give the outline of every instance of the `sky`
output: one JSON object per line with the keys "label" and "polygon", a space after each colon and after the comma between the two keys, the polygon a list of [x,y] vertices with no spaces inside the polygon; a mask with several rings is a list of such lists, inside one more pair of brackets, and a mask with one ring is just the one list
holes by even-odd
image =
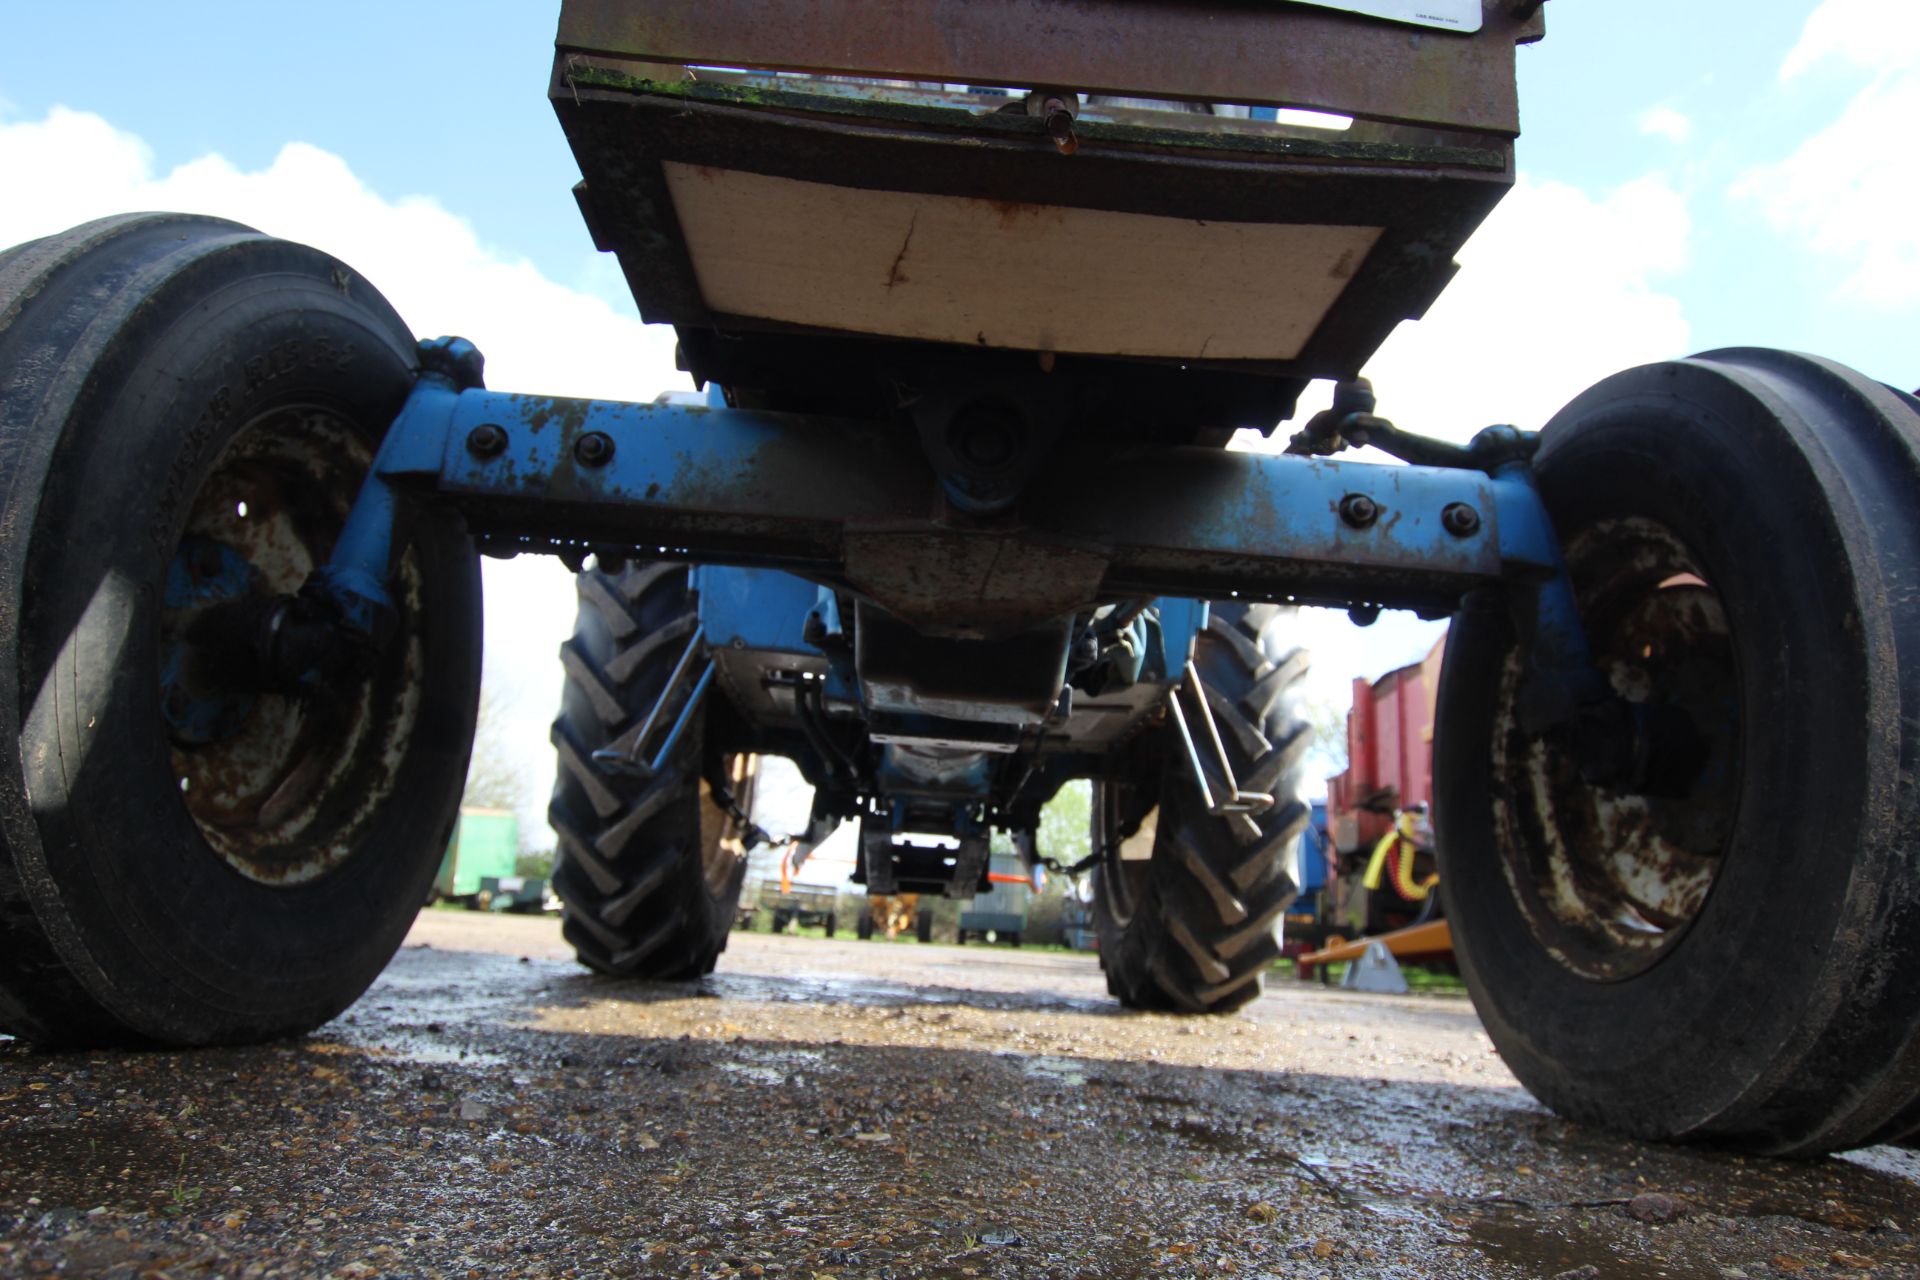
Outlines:
{"label": "sky", "polygon": [[[1460,256],[1462,273],[1421,323],[1403,325],[1368,366],[1385,414],[1409,428],[1460,440],[1496,420],[1537,428],[1583,387],[1622,367],[1732,345],[1814,350],[1911,390],[1920,380],[1920,170],[1911,159],[1920,106],[1920,4],[1903,0],[1550,0],[1546,41],[1518,51],[1523,126],[1516,187]],[[105,0],[52,5],[0,0],[0,247],[115,211],[169,209],[220,214],[334,252],[380,288],[420,336],[459,332],[481,345],[494,388],[642,400],[689,383],[672,369],[672,332],[641,325],[611,258],[593,251],[569,192],[579,175],[545,97],[557,4],[468,0],[450,23],[446,5],[338,0],[322,8],[204,0],[187,7]],[[546,736],[562,676],[554,653],[572,624],[573,585],[553,561],[487,562],[487,677],[539,797],[526,819],[537,827],[553,762]],[[1336,613],[1312,612],[1299,628],[1315,655],[1312,694],[1344,705],[1351,678],[1372,678],[1425,654],[1441,627],[1391,615],[1362,631]],[[1302,403],[1303,416],[1326,402],[1319,387]]]}

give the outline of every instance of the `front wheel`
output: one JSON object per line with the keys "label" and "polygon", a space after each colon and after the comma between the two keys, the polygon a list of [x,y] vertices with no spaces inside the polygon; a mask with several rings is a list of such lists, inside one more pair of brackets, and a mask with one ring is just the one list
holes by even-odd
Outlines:
{"label": "front wheel", "polygon": [[382,436],[414,386],[415,342],[393,309],[350,268],[324,254],[212,218],[148,213],[104,220],[0,254],[0,638],[0,1030],[60,1044],[248,1042],[312,1029],[352,1003],[389,960],[428,892],[452,829],[477,709],[480,633],[478,561],[459,521],[426,508],[411,512],[396,555],[396,624],[390,643],[332,686],[290,693],[243,675],[247,620],[326,561]]}
{"label": "front wheel", "polygon": [[1920,881],[1920,788],[1911,761],[1920,746],[1920,404],[1832,364],[1779,352],[1734,350],[1624,372],[1577,398],[1548,425],[1536,469],[1542,497],[1557,526],[1596,662],[1621,698],[1683,720],[1690,749],[1640,794],[1591,786],[1556,744],[1520,730],[1521,657],[1500,598],[1477,599],[1456,619],[1445,654],[1434,757],[1441,882],[1460,966],[1490,1035],[1510,1068],[1540,1099],[1567,1116],[1658,1139],[1708,1138],[1776,1154],[1810,1154],[1892,1137],[1920,1122]]}

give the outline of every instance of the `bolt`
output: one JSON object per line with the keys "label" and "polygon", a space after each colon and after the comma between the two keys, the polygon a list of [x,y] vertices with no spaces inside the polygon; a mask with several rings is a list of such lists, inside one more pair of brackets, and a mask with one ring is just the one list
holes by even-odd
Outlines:
{"label": "bolt", "polygon": [[1443,527],[1450,533],[1457,537],[1468,537],[1478,532],[1481,526],[1481,516],[1474,507],[1465,503],[1455,502],[1444,507],[1441,516]]}
{"label": "bolt", "polygon": [[614,451],[614,443],[609,435],[594,430],[581,436],[574,446],[575,459],[583,466],[597,468],[606,465],[612,458]]}
{"label": "bolt", "polygon": [[1074,113],[1065,101],[1057,97],[1048,97],[1044,103],[1041,111],[1047,131],[1061,155],[1072,155],[1076,153],[1079,145],[1074,130]]}
{"label": "bolt", "polygon": [[471,430],[466,441],[467,450],[477,458],[491,458],[503,452],[508,442],[508,435],[504,428],[494,423],[482,423]]}
{"label": "bolt", "polygon": [[1350,526],[1356,528],[1365,528],[1371,525],[1377,520],[1379,513],[1378,503],[1365,494],[1354,493],[1344,496],[1338,509],[1342,519]]}

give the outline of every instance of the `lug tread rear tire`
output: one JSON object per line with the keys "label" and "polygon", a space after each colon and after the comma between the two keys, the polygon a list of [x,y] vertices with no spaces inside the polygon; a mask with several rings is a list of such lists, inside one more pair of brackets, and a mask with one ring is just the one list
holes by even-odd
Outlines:
{"label": "lug tread rear tire", "polygon": [[[1194,661],[1241,786],[1275,795],[1276,805],[1256,819],[1211,817],[1183,763],[1172,759],[1160,780],[1160,813],[1153,856],[1131,918],[1120,918],[1108,863],[1095,872],[1095,913],[1101,939],[1100,954],[1110,993],[1130,1007],[1198,1013],[1229,1013],[1259,996],[1264,974],[1280,955],[1277,924],[1297,890],[1289,871],[1292,851],[1310,813],[1297,794],[1311,731],[1300,712],[1299,695],[1308,665],[1306,652],[1285,643],[1293,611],[1281,605],[1222,602],[1211,607],[1207,629],[1197,638]],[[1096,818],[1096,842],[1112,840]],[[1097,783],[1094,811],[1103,811]]]}
{"label": "lug tread rear tire", "polygon": [[669,762],[652,778],[637,780],[604,773],[592,764],[592,752],[605,747],[627,750],[669,677],[696,623],[686,565],[649,563],[609,572],[595,567],[578,574],[579,610],[575,634],[560,649],[566,678],[561,711],[551,734],[560,762],[549,814],[560,844],[552,883],[563,904],[563,933],[583,964],[600,972],[629,977],[684,979],[710,973],[726,944],[744,874],[744,860],[719,894],[707,882],[703,857],[715,824],[702,822],[701,735],[697,716]]}

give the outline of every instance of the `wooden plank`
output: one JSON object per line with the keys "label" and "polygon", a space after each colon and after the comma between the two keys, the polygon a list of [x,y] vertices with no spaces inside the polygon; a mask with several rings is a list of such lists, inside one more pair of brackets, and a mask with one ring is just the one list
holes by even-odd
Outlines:
{"label": "wooden plank", "polygon": [[1298,356],[1383,231],[1373,226],[1220,222],[906,192],[872,191],[668,161],[666,179],[704,300],[713,311],[860,333],[1023,350],[1161,358],[1283,360]]}
{"label": "wooden plank", "polygon": [[1214,102],[1305,107],[1366,118],[1488,131],[1510,137],[1519,133],[1514,44],[1539,39],[1545,28],[1539,14],[1516,19],[1511,0],[1483,0],[1483,28],[1475,35],[1419,30],[1376,19],[1265,0],[1131,0],[1127,3],[1091,3],[1087,0],[918,0],[875,7],[843,0],[698,0],[643,4],[630,0],[566,0],[556,42],[561,49],[677,62],[1025,88],[1055,85],[1089,92]]}

